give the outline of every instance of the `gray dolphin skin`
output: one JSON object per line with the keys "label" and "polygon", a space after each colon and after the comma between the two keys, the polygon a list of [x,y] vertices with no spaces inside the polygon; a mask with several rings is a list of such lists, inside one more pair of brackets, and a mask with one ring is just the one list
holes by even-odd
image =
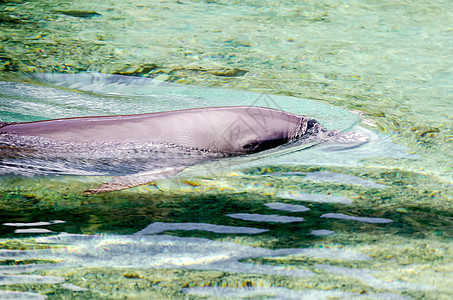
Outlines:
{"label": "gray dolphin skin", "polygon": [[14,166],[15,170],[23,168],[45,170],[58,173],[104,175],[119,175],[110,182],[85,192],[89,193],[98,193],[124,189],[152,182],[156,180],[173,176],[187,167],[205,161],[260,152],[295,141],[308,141],[311,137],[329,134],[315,119],[269,108],[246,106],[213,107],[131,115],[80,117],[19,123],[0,123],[0,166],[9,167]]}

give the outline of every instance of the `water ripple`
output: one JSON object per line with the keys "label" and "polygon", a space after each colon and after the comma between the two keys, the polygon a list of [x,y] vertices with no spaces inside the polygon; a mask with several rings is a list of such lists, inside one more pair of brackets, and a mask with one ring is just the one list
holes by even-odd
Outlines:
{"label": "water ripple", "polygon": [[165,231],[180,230],[189,231],[196,230],[211,231],[209,232],[232,234],[232,233],[241,234],[255,234],[269,231],[266,229],[262,229],[247,227],[230,226],[210,224],[204,223],[172,223],[154,222],[135,234],[153,234],[160,233]]}
{"label": "water ripple", "polygon": [[248,221],[279,223],[304,222],[303,221],[305,220],[301,217],[292,217],[288,216],[272,215],[257,214],[243,213],[236,213],[232,214],[228,214],[227,216]]}
{"label": "water ripple", "polygon": [[385,218],[362,217],[357,217],[344,214],[340,213],[327,213],[322,215],[321,214],[321,218],[330,218],[346,220],[350,220],[368,223],[389,223],[393,222],[393,220]]}
{"label": "water ripple", "polygon": [[272,209],[284,211],[293,212],[305,212],[310,210],[310,209],[302,205],[289,204],[283,203],[266,203],[265,205],[270,208]]}

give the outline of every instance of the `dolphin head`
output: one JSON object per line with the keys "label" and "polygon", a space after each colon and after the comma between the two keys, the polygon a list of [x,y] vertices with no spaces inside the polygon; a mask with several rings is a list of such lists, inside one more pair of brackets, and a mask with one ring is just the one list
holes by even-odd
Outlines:
{"label": "dolphin head", "polygon": [[325,135],[328,131],[319,123],[314,119],[303,116],[291,115],[291,119],[284,122],[279,120],[278,124],[272,124],[273,126],[268,128],[264,128],[260,134],[242,145],[242,151],[249,153],[254,153],[259,152],[280,146],[291,142],[306,143],[311,141],[321,135]]}

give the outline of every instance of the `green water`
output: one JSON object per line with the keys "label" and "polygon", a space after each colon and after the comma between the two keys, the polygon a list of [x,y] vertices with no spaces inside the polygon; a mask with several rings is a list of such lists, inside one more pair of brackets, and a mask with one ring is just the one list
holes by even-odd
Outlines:
{"label": "green water", "polygon": [[[3,121],[27,121],[68,116],[131,113],[210,105],[254,104],[256,100],[296,112],[313,115],[330,129],[361,130],[374,138],[367,146],[341,151],[317,148],[229,168],[215,164],[200,172],[121,192],[87,196],[79,192],[109,179],[92,177],[5,175],[0,178],[1,224],[49,222],[45,225],[1,225],[0,256],[1,290],[33,293],[20,296],[25,299],[44,295],[51,299],[105,299],[253,298],[322,299],[330,297],[345,299],[451,299],[453,274],[452,141],[453,50],[452,1],[271,1],[176,1],[156,2],[134,1],[71,1],[16,1],[0,4],[0,65],[2,82],[0,116]],[[77,77],[61,80],[48,75],[30,80],[29,74],[98,72],[146,77],[177,84],[195,86],[195,90],[169,86],[159,90],[131,79],[132,86],[88,82]],[[198,223],[268,230],[257,234],[212,232],[202,226],[198,231],[170,230],[144,236],[140,243],[130,236],[156,223]],[[305,218],[302,222],[286,223],[244,220],[227,216],[239,213]],[[269,203],[303,205],[311,210],[298,212],[272,209]],[[101,235],[87,241],[73,236],[52,240],[52,236],[60,233]],[[274,254],[268,251],[291,248],[313,250],[314,255],[303,252]],[[52,231],[33,234],[16,231],[30,227]],[[337,219],[328,214],[339,214],[370,219]],[[323,235],[315,235],[312,230],[326,230]],[[392,223],[372,223],[381,219]],[[164,234],[180,237],[176,241]],[[40,249],[53,249],[43,254]],[[194,243],[191,237],[202,239]]]}

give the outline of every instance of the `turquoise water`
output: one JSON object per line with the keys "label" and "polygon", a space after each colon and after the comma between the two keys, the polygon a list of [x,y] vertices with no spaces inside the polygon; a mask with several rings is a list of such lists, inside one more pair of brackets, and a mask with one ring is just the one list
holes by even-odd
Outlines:
{"label": "turquoise water", "polygon": [[0,266],[0,298],[99,299],[126,298],[139,299],[238,299],[242,298],[313,299],[452,299],[450,284],[453,278],[452,142],[452,26],[452,3],[448,1],[423,2],[351,1],[258,2],[252,1],[85,2],[20,1],[1,4],[0,117],[3,121],[29,121],[76,116],[138,113],[220,105],[264,105],[314,117],[329,129],[368,136],[368,142],[360,145],[327,144],[205,164],[189,168],[174,178],[118,192],[85,196],[83,191],[111,179],[107,176],[70,176],[37,174],[24,165],[23,172],[13,172],[3,165],[0,178],[1,213]]}

